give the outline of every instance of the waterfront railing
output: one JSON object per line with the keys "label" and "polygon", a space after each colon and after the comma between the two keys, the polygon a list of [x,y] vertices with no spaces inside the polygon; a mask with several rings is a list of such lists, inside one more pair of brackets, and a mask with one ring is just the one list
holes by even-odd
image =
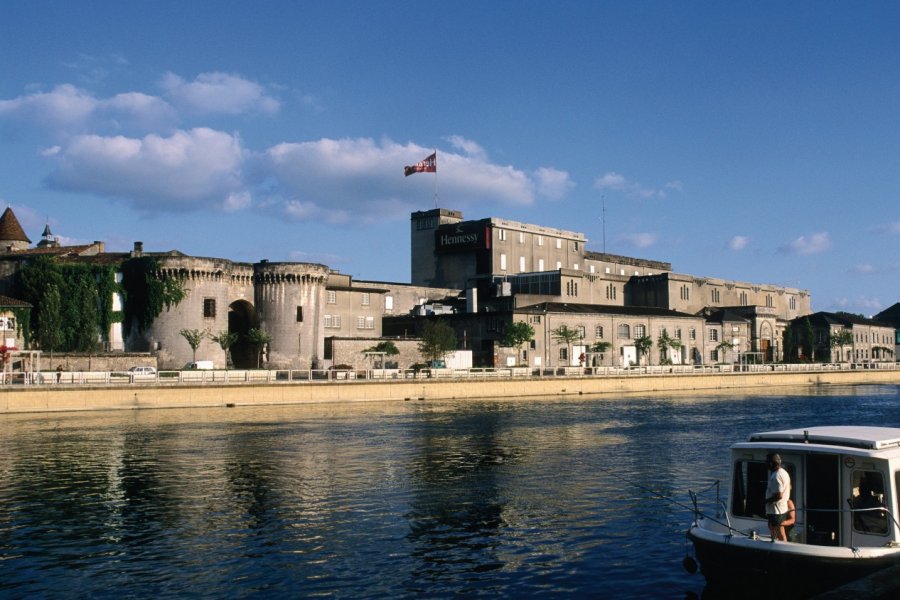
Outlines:
{"label": "waterfront railing", "polygon": [[164,370],[149,374],[114,371],[82,371],[15,373],[0,374],[0,385],[32,385],[37,386],[136,385],[255,384],[345,383],[357,381],[387,382],[414,379],[445,379],[456,380],[594,377],[639,377],[643,376],[716,375],[729,373],[815,373],[864,369],[900,371],[900,363],[895,362],[865,363],[747,364],[688,365],[672,365],[617,367],[610,366],[590,367],[567,366],[549,367],[519,367],[455,369],[447,368],[425,369],[320,369],[299,370],[281,369]]}

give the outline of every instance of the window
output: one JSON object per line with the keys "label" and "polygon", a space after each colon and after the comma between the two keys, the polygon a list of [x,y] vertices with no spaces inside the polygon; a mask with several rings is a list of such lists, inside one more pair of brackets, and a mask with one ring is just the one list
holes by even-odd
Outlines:
{"label": "window", "polygon": [[[766,463],[761,460],[742,460],[735,462],[733,469],[733,481],[732,488],[734,492],[732,499],[732,513],[736,516],[765,519],[765,498],[769,472]],[[784,465],[791,476],[793,470]]]}
{"label": "window", "polygon": [[556,241],[556,247],[557,249],[561,249],[562,244],[562,240],[558,238],[554,241]]}
{"label": "window", "polygon": [[524,232],[519,231],[521,232],[518,233],[518,243],[520,244],[524,244]]}
{"label": "window", "polygon": [[524,256],[519,257],[519,272],[525,272],[526,270],[526,260]]}
{"label": "window", "polygon": [[576,330],[582,340],[586,337],[586,331],[584,326],[578,326],[577,325]]}
{"label": "window", "polygon": [[538,262],[538,271],[539,271],[543,272],[544,270],[545,263],[543,258],[540,258]]}
{"label": "window", "polygon": [[718,342],[719,338],[718,331],[717,329],[710,329],[709,332],[709,341],[716,342]]}
{"label": "window", "polygon": [[327,291],[327,303],[330,304],[335,304],[336,302],[336,292],[332,290],[328,290],[330,291]]}
{"label": "window", "polygon": [[851,502],[853,513],[853,526],[855,530],[866,533],[884,535],[888,533],[888,527],[887,512],[879,510],[871,510],[885,506],[884,488],[884,475],[878,471],[853,470],[852,475],[853,496]]}
{"label": "window", "polygon": [[695,340],[697,339],[696,334],[696,329],[692,327],[689,330],[689,339],[691,340]]}
{"label": "window", "polygon": [[555,267],[557,270],[562,268],[562,264],[561,261],[556,261],[556,267]]}
{"label": "window", "polygon": [[385,309],[387,311],[391,311],[393,308],[393,298],[391,295],[387,295],[384,297]]}
{"label": "window", "polygon": [[374,329],[374,317],[358,316],[357,319],[357,329]]}
{"label": "window", "polygon": [[681,340],[682,338],[682,332],[681,328],[676,328],[675,331],[675,339]]}
{"label": "window", "polygon": [[595,329],[595,337],[598,338],[602,339],[604,336],[604,330],[603,326],[596,326]]}
{"label": "window", "polygon": [[771,308],[774,306],[773,301],[773,297],[769,294],[767,294],[766,299],[766,307]]}
{"label": "window", "polygon": [[568,348],[566,347],[560,347],[559,352],[559,362],[563,362],[568,360]]}
{"label": "window", "polygon": [[720,290],[717,288],[712,288],[711,293],[711,299],[712,303],[719,303],[720,301]]}
{"label": "window", "polygon": [[617,337],[621,339],[630,339],[630,329],[629,325],[625,324],[620,324],[617,328]]}
{"label": "window", "polygon": [[791,296],[790,298],[789,296],[789,306],[790,310],[796,310],[797,306],[795,297]]}
{"label": "window", "polygon": [[502,229],[498,229],[498,239],[504,242],[507,238],[506,234],[506,230]]}
{"label": "window", "polygon": [[506,270],[507,268],[507,257],[505,253],[501,253],[500,256],[500,269],[502,270]]}
{"label": "window", "polygon": [[301,306],[297,306],[296,309],[296,322],[302,322],[303,320],[303,307]]}
{"label": "window", "polygon": [[634,326],[634,335],[635,339],[642,338],[646,336],[646,327],[641,324]]}
{"label": "window", "polygon": [[589,268],[589,273],[595,273],[595,265],[590,265]]}
{"label": "window", "polygon": [[329,328],[341,328],[341,317],[338,315],[324,315],[324,327]]}
{"label": "window", "polygon": [[617,291],[614,284],[608,284],[606,288],[606,299],[611,300],[615,300],[617,295]]}
{"label": "window", "polygon": [[745,306],[748,304],[748,297],[746,292],[742,291],[740,294],[740,305]]}
{"label": "window", "polygon": [[690,298],[690,290],[689,286],[685,285],[682,285],[680,289],[680,299],[683,300],[689,300]]}
{"label": "window", "polygon": [[533,317],[533,323],[538,324],[542,323],[541,322],[541,316],[539,315],[537,315]]}
{"label": "window", "polygon": [[537,245],[539,246],[543,246],[543,236],[538,235],[537,238]]}
{"label": "window", "polygon": [[361,302],[362,306],[369,306],[370,304],[370,293],[362,293]]}
{"label": "window", "polygon": [[204,298],[203,303],[203,318],[216,318],[216,298]]}
{"label": "window", "polygon": [[577,263],[573,263],[573,270],[579,270],[579,264]]}

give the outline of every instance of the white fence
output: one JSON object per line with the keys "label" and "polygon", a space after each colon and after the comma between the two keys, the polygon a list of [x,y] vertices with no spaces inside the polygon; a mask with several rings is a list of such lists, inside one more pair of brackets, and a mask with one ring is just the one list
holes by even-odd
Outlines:
{"label": "white fence", "polygon": [[404,370],[396,369],[336,370],[200,370],[161,371],[153,374],[138,374],[127,372],[88,371],[64,372],[6,373],[0,384],[45,386],[54,385],[139,385],[251,384],[255,383],[292,384],[333,382],[342,383],[364,380],[385,382],[408,379],[476,379],[580,377],[637,377],[642,376],[715,374],[737,372],[800,372],[809,373],[861,369],[900,370],[900,363],[867,363],[790,364],[666,366],[606,367],[553,367],[537,368],[523,367],[501,368],[441,369]]}

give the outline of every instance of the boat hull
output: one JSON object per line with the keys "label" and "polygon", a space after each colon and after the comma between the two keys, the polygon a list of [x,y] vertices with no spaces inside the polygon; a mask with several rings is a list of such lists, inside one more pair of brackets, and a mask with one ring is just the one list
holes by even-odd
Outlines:
{"label": "boat hull", "polygon": [[747,583],[753,582],[752,592],[758,596],[760,581],[772,582],[775,587],[766,589],[779,589],[784,591],[784,596],[795,596],[806,597],[830,590],[893,565],[900,564],[900,552],[873,556],[865,556],[845,548],[845,556],[828,555],[821,547],[724,536],[703,536],[696,526],[688,531],[688,537],[692,541],[700,568],[709,585],[715,589],[739,590]]}

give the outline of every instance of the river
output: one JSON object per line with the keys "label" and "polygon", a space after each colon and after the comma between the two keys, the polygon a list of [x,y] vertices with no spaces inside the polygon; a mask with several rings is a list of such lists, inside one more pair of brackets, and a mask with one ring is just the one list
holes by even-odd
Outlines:
{"label": "river", "polygon": [[728,476],[727,446],[754,431],[825,424],[900,425],[900,385],[808,388],[742,396],[737,394],[444,401],[418,401],[300,406],[2,415],[0,427],[0,597],[182,598],[321,597],[339,598],[474,597],[683,598],[703,594],[704,578],[682,570],[690,490],[701,490]]}

